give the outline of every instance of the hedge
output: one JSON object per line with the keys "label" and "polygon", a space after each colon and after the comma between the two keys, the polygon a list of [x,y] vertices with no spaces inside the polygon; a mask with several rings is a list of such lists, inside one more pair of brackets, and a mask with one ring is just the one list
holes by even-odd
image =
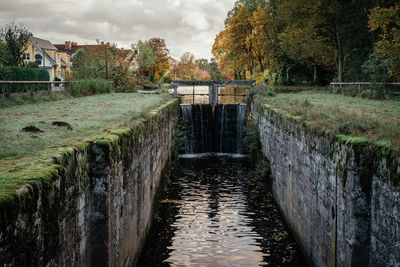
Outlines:
{"label": "hedge", "polygon": [[0,67],[0,80],[5,81],[49,81],[50,77],[48,71],[43,69],[34,68],[16,67],[9,66],[7,67]]}
{"label": "hedge", "polygon": [[[49,81],[50,78],[47,70],[35,68],[18,67],[12,66],[7,66],[5,67],[0,67],[0,81]],[[11,84],[10,87],[10,92],[12,93],[19,92],[23,92],[29,90],[29,85],[19,84]],[[47,89],[47,85],[39,85],[35,85],[35,89]]]}

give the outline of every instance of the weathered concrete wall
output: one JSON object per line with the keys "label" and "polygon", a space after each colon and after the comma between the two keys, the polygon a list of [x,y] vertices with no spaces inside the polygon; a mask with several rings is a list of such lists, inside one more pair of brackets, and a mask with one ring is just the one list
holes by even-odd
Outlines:
{"label": "weathered concrete wall", "polygon": [[65,151],[54,159],[47,172],[47,177],[39,177],[41,181],[34,181],[21,188],[9,202],[1,203],[0,240],[0,266],[128,266],[133,263],[144,242],[151,220],[153,202],[163,171],[167,169],[170,159],[173,133],[178,113],[178,102],[174,100],[152,112],[149,118],[138,121],[135,127],[104,133],[100,136]]}
{"label": "weathered concrete wall", "polygon": [[400,266],[400,219],[398,215],[400,207],[400,157],[398,152],[386,147],[379,147],[364,140],[341,136],[331,138],[313,131],[294,118],[284,117],[269,107],[258,103],[252,103],[252,112],[257,120],[263,152],[270,162],[273,179],[272,183],[274,196],[285,217],[307,256],[317,266]]}

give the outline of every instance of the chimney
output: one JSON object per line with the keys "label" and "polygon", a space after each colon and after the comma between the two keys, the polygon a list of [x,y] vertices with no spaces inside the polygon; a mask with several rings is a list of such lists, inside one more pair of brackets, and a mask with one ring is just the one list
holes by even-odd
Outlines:
{"label": "chimney", "polygon": [[65,41],[65,49],[67,50],[71,50],[71,41]]}

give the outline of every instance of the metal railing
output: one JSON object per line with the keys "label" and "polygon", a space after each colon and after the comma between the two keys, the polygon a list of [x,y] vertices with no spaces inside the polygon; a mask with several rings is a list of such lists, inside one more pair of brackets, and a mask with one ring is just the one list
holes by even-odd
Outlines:
{"label": "metal railing", "polygon": [[[248,94],[224,93],[220,93],[220,88],[226,86],[249,86],[251,92],[255,84],[255,80],[178,80],[176,81],[172,81],[171,85],[172,84],[174,88],[174,96],[178,96],[178,87],[181,86],[193,86],[192,93],[179,93],[179,95],[185,96],[190,95],[192,96],[192,103],[195,104],[195,96],[198,95],[205,96],[209,96],[209,104],[214,105],[218,104],[218,100],[220,96],[231,96],[246,97]],[[195,86],[208,86],[208,93],[196,94],[195,90]]]}

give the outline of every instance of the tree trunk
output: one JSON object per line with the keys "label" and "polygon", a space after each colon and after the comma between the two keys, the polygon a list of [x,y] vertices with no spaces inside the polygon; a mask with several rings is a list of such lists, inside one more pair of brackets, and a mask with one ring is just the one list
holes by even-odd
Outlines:
{"label": "tree trunk", "polygon": [[317,66],[314,65],[313,68],[313,84],[316,84],[317,82]]}
{"label": "tree trunk", "polygon": [[260,66],[261,72],[264,73],[264,67],[262,62],[262,58],[260,57],[258,57],[259,62]]}
{"label": "tree trunk", "polygon": [[289,85],[290,78],[289,73],[289,68],[286,68],[286,81]]}
{"label": "tree trunk", "polygon": [[343,50],[341,42],[341,37],[338,29],[336,26],[336,40],[337,44],[336,51],[336,56],[338,72],[338,82],[343,82]]}

